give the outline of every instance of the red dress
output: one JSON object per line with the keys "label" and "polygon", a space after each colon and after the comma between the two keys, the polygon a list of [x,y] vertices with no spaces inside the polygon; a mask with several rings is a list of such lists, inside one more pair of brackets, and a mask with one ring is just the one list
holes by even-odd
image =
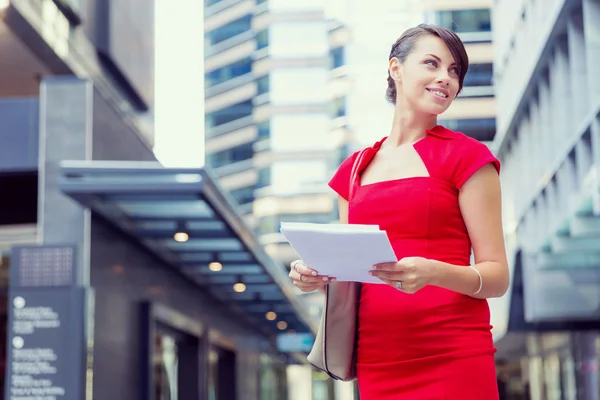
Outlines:
{"label": "red dress", "polygon": [[[498,394],[494,361],[495,350],[491,333],[490,314],[487,301],[456,293],[442,288],[427,286],[415,294],[406,294],[387,285],[364,284],[362,288],[359,315],[357,370],[361,400],[498,400]],[[354,183],[354,192],[349,204],[349,223],[376,224],[387,232],[397,257],[419,256],[459,265],[470,265],[471,243],[458,205],[458,191],[471,175],[484,165],[491,162],[500,171],[500,164],[485,145],[463,134],[436,125],[425,138],[415,143],[414,147],[429,172],[429,177],[413,177],[362,185],[359,178]],[[341,196],[348,200],[350,173],[358,152],[343,162],[330,182],[330,186]],[[384,139],[370,147],[358,169],[361,174],[380,147]]]}

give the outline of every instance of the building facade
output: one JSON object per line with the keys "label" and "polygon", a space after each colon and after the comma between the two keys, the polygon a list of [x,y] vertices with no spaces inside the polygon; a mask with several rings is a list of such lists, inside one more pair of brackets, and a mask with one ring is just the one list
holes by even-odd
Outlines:
{"label": "building facade", "polygon": [[348,84],[344,79],[344,46],[350,38],[348,30],[341,24],[333,22],[326,17],[323,3],[318,2],[254,1],[223,1],[207,1],[205,9],[205,71],[207,124],[206,130],[207,163],[213,167],[223,187],[230,192],[240,205],[240,211],[255,230],[271,254],[287,264],[295,257],[279,233],[280,222],[300,220],[325,223],[337,218],[334,200],[326,185],[332,165],[347,155],[348,132],[344,130]]}
{"label": "building facade", "polygon": [[156,159],[153,148],[154,81],[154,3],[150,1],[140,10],[136,1],[42,1],[14,0],[0,2],[0,156],[0,183],[3,188],[0,219],[0,335],[6,344],[0,354],[4,398],[131,399],[287,399],[286,365],[304,361],[292,348],[285,353],[278,351],[277,340],[281,334],[311,337],[315,327],[295,295],[283,266],[268,256],[210,170],[199,168],[165,168]]}
{"label": "building facade", "polygon": [[489,145],[494,138],[496,130],[496,102],[494,94],[493,68],[494,48],[492,41],[491,0],[446,1],[440,0],[422,0],[419,2],[426,22],[445,27],[456,32],[465,44],[470,62],[469,70],[465,78],[463,89],[457,98],[446,112],[440,116],[438,123],[454,130],[462,132],[476,139]]}
{"label": "building facade", "polygon": [[600,242],[598,188],[598,168],[600,160],[600,84],[594,75],[600,60],[600,2],[596,0],[509,1],[499,0],[493,4],[493,25],[502,29],[494,29],[494,75],[497,103],[497,133],[492,146],[503,164],[504,215],[507,245],[511,259],[512,283],[510,294],[495,304],[495,319],[498,354],[506,368],[507,390],[525,393],[532,399],[600,399],[599,370],[600,336],[600,270],[596,251]]}

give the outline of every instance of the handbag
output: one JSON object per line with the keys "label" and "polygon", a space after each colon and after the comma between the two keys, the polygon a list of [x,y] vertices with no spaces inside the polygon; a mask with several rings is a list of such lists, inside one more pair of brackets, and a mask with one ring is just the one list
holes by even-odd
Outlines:
{"label": "handbag", "polygon": [[[325,286],[325,301],[320,323],[312,349],[307,358],[308,362],[334,379],[344,381],[352,381],[356,379],[356,354],[358,334],[358,309],[360,300],[361,282],[332,282]],[[358,155],[351,170],[350,181],[349,202],[352,198],[354,185],[362,159],[367,149],[363,149]]]}

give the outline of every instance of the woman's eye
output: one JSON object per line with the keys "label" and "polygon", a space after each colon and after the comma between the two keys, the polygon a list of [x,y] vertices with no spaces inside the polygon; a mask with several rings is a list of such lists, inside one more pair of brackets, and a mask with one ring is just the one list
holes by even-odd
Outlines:
{"label": "woman's eye", "polygon": [[456,68],[452,68],[450,69],[451,73],[458,75],[458,69]]}
{"label": "woman's eye", "polygon": [[437,63],[433,60],[429,60],[425,61],[425,64],[430,65],[436,67],[437,65]]}

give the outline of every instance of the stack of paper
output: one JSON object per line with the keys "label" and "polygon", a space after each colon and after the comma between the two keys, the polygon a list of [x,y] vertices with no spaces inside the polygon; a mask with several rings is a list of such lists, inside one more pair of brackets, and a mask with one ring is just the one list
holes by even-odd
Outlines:
{"label": "stack of paper", "polygon": [[307,266],[317,271],[321,275],[334,277],[339,281],[353,281],[367,283],[383,283],[380,279],[368,275],[374,264],[385,262],[393,262],[397,260],[386,232],[380,230],[378,225],[290,223],[282,222],[280,230],[287,240]]}

